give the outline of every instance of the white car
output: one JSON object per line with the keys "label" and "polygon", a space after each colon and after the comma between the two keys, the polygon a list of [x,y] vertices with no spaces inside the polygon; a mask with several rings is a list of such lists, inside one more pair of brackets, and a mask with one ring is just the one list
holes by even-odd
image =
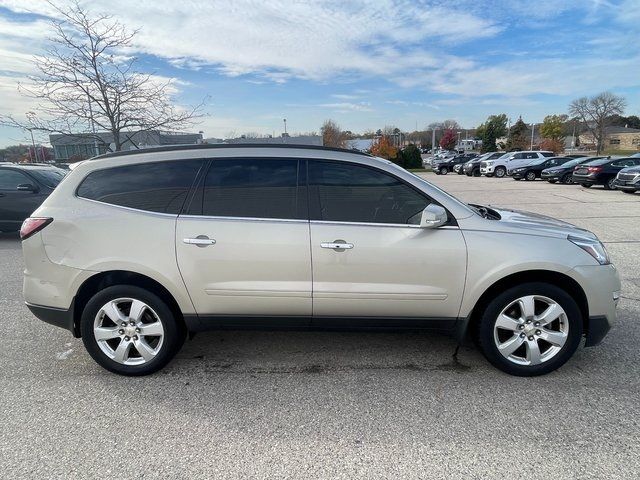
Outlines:
{"label": "white car", "polygon": [[[197,145],[173,146],[104,155],[78,165],[23,225],[21,234],[25,262],[24,297],[30,310],[43,321],[65,328],[82,340],[89,354],[103,367],[118,374],[143,375],[159,370],[173,358],[190,332],[224,328],[283,326],[295,328],[435,328],[462,337],[467,331],[473,332],[485,357],[495,366],[511,374],[526,376],[545,374],[565,364],[585,338],[585,346],[598,345],[615,319],[621,281],[602,244],[593,233],[549,217],[462,203],[434,185],[388,161],[349,150],[289,145]],[[40,341],[58,341],[55,335]]]}
{"label": "white car", "polygon": [[508,171],[528,164],[533,160],[548,157],[553,157],[554,153],[550,151],[522,151],[518,152],[509,152],[494,160],[483,161],[480,165],[480,170],[481,174],[490,177],[494,176],[500,178],[506,176]]}

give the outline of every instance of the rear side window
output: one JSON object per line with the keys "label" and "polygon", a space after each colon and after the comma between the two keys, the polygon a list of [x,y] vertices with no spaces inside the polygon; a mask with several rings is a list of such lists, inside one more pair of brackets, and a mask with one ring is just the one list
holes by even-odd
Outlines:
{"label": "rear side window", "polygon": [[309,165],[309,175],[310,201],[312,220],[366,223],[407,224],[419,224],[421,211],[432,201],[397,178],[382,171],[358,165],[332,162],[312,161]]}
{"label": "rear side window", "polygon": [[306,196],[306,192],[299,192],[298,184],[304,184],[304,178],[299,179],[299,163],[297,159],[265,158],[231,158],[213,160],[205,178],[201,212],[207,216],[277,219],[307,219],[306,207],[302,207]]}
{"label": "rear side window", "polygon": [[100,201],[105,203],[159,213],[176,214],[180,212],[199,170],[203,164],[203,160],[186,160],[184,161],[175,161],[148,163],[109,168],[90,173],[78,187],[77,196],[85,198]]}

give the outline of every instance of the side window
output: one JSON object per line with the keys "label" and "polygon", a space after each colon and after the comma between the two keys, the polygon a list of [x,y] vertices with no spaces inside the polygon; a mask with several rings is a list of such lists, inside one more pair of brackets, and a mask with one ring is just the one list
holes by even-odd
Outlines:
{"label": "side window", "polygon": [[0,169],[0,190],[16,190],[18,185],[23,184],[30,183],[35,183],[22,173],[14,170],[6,169]]}
{"label": "side window", "polygon": [[261,158],[256,159],[246,158],[231,158],[227,159],[214,159],[205,178],[201,213],[206,216],[285,219],[307,219],[307,213],[300,207],[304,201],[304,192],[298,193],[298,163],[305,164],[295,159]]}
{"label": "side window", "polygon": [[515,153],[517,154],[514,154],[512,158],[513,160],[522,159],[524,158],[524,154],[520,153]]}
{"label": "side window", "polygon": [[534,159],[541,158],[537,153],[533,153],[532,152],[525,154],[525,158],[528,159]]}
{"label": "side window", "polygon": [[79,197],[100,201],[105,203],[159,213],[178,214],[181,210],[189,191],[202,164],[203,160],[185,160],[136,164],[99,170],[91,173],[85,178],[78,188],[77,193]]}
{"label": "side window", "polygon": [[352,164],[318,161],[309,161],[309,177],[311,220],[369,223],[404,224],[419,224],[421,213],[431,200],[394,176],[372,168]]}

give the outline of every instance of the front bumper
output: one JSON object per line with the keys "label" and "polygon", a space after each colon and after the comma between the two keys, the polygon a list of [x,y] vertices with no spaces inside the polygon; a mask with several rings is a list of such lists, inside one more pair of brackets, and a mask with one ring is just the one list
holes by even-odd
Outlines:
{"label": "front bumper", "polygon": [[640,190],[640,182],[633,183],[629,182],[619,181],[621,180],[615,180],[615,188],[619,190],[632,191],[634,192]]}
{"label": "front bumper", "polygon": [[488,166],[484,167],[481,167],[480,170],[481,174],[485,175],[488,174],[493,174],[494,172],[495,167],[493,166]]}
{"label": "front bumper", "polygon": [[559,180],[561,176],[560,174],[556,174],[544,173],[545,172],[541,173],[541,179],[549,181],[549,180],[553,181],[554,180],[559,181]]}
{"label": "front bumper", "polygon": [[525,178],[525,171],[519,172],[514,171],[510,171],[509,170],[508,175],[515,179],[521,179]]}

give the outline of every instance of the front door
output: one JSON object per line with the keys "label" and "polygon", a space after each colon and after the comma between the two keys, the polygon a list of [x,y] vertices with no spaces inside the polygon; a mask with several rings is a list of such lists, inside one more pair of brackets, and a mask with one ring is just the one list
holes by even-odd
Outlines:
{"label": "front door", "polygon": [[225,158],[212,160],[210,167],[192,201],[187,215],[178,216],[176,232],[176,250],[179,268],[199,316],[238,317],[239,323],[254,316],[275,316],[310,317],[312,310],[311,285],[311,264],[305,178],[296,159],[278,159]]}
{"label": "front door", "polygon": [[394,176],[381,170],[362,165],[324,161],[309,161],[309,170],[311,247],[313,266],[313,309],[317,324],[322,325],[322,317],[369,317],[453,319],[457,317],[462,299],[466,267],[466,246],[460,231],[453,220],[451,225],[433,229],[418,227],[422,210],[433,201],[423,193]]}

